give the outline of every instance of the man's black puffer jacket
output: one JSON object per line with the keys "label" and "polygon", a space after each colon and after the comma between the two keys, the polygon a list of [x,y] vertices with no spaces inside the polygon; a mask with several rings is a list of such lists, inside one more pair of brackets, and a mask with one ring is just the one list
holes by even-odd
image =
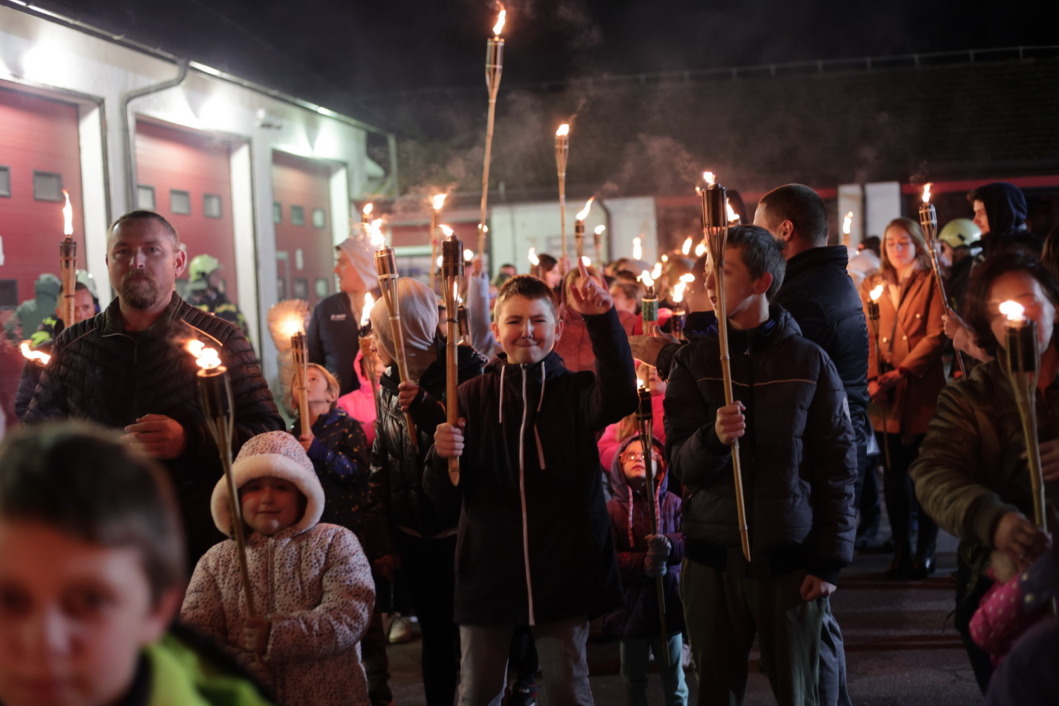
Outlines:
{"label": "man's black puffer jacket", "polygon": [[237,326],[191,306],[174,293],[168,308],[146,332],[125,332],[117,298],[103,312],[64,330],[55,341],[52,359],[44,371],[24,421],[30,423],[50,419],[73,418],[90,420],[118,431],[147,414],[167,415],[183,426],[187,436],[185,451],[177,458],[163,461],[175,485],[189,542],[189,561],[193,562],[207,549],[222,538],[211,520],[209,500],[214,486],[222,474],[220,456],[206,428],[196,385],[197,366],[193,356],[184,350],[184,344],[193,337],[218,350],[231,380],[235,418],[232,448],[233,455],[254,434],[284,428],[255,354]]}

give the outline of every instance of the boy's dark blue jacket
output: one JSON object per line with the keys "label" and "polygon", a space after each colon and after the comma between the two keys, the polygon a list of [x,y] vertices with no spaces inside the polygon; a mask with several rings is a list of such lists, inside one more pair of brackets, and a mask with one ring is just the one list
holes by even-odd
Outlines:
{"label": "boy's dark blue jacket", "polygon": [[621,606],[622,598],[609,520],[603,497],[596,433],[634,411],[637,403],[632,355],[615,310],[585,317],[596,358],[596,372],[569,372],[554,351],[533,365],[510,364],[502,354],[481,375],[459,387],[460,415],[467,420],[459,486],[451,486],[445,460],[431,452],[424,481],[429,495],[442,502],[461,504],[457,550],[456,621],[462,624],[541,624],[584,616],[594,617]]}
{"label": "boy's dark blue jacket", "polygon": [[801,336],[799,328],[789,313],[773,304],[768,322],[750,331],[729,330],[729,344],[734,398],[745,404],[746,432],[739,445],[752,562],[748,565],[742,555],[737,524],[730,447],[721,444],[714,430],[717,409],[725,404],[717,335],[687,344],[675,354],[665,400],[665,423],[671,475],[684,485],[683,524],[686,558],[748,578],[763,579],[800,569],[835,584],[840,570],[852,560],[854,532],[853,485],[857,473],[856,450],[845,393],[834,365],[820,347]]}
{"label": "boy's dark blue jacket", "polygon": [[[658,530],[651,526],[648,503],[652,501],[645,488],[634,492],[623,472],[620,457],[630,443],[640,440],[638,436],[627,438],[621,445],[609,470],[614,496],[607,504],[617,553],[625,600],[624,607],[604,617],[603,628],[607,633],[622,638],[658,638],[660,633],[656,579],[648,577],[643,570],[647,548],[646,535],[663,534],[669,539],[672,549],[667,561],[667,573],[662,577],[666,610],[667,636],[684,632],[683,610],[679,594],[680,565],[684,557],[684,539],[681,530],[681,499],[668,490],[668,474],[664,468],[655,468],[658,497]],[[660,455],[664,449],[656,438],[653,442]]]}

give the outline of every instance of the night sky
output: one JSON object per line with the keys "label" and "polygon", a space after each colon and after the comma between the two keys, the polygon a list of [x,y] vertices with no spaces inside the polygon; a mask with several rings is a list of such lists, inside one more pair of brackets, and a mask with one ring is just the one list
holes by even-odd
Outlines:
{"label": "night sky", "polygon": [[[786,62],[1057,43],[1054,30],[1058,2],[995,2],[993,9],[968,10],[968,4],[901,0],[813,3],[778,0],[715,1],[711,0],[512,0],[508,3],[504,85],[560,81],[573,77],[727,67]],[[497,4],[484,0],[210,0],[43,0],[43,5],[141,41],[263,83],[288,83],[308,74],[320,94],[332,92],[337,100],[417,89],[485,86],[482,78],[485,41],[496,16]]]}

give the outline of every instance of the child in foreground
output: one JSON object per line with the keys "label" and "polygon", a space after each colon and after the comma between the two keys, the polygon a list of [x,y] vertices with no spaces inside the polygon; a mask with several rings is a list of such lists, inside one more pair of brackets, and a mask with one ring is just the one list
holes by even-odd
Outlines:
{"label": "child in foreground", "polygon": [[[857,471],[855,444],[845,392],[833,364],[820,347],[804,338],[789,312],[768,302],[783,280],[785,265],[780,247],[769,232],[754,225],[730,228],[723,263],[734,402],[726,405],[718,337],[712,334],[683,346],[674,356],[665,399],[665,422],[671,474],[684,488],[683,523],[685,558],[681,578],[681,592],[693,657],[699,672],[699,703],[742,703],[745,697],[750,649],[756,637],[776,702],[783,705],[817,704],[821,627],[841,569],[852,560],[855,525],[853,486]],[[738,439],[749,538],[750,562],[742,554],[732,464],[733,446]],[[716,302],[718,281],[713,271],[707,276],[707,287]]]}
{"label": "child in foreground", "polygon": [[[374,601],[374,590],[368,562],[355,535],[341,526],[319,523],[323,508],[323,492],[312,466],[298,440],[283,430],[253,436],[241,449],[232,467],[246,529],[246,557],[257,616],[249,614],[240,575],[236,543],[230,539],[212,547],[196,565],[181,612],[182,619],[225,645],[239,661],[258,673],[274,689],[278,701],[285,706],[334,706],[369,703],[365,674],[361,665],[359,643],[369,623]],[[213,493],[211,510],[218,529],[230,537],[234,531],[227,482],[222,477]]]}
{"label": "child in foreground", "polygon": [[[504,350],[483,375],[459,386],[460,423],[438,425],[424,480],[426,491],[441,502],[463,503],[458,527],[456,613],[462,648],[460,704],[498,703],[503,690],[511,635],[516,626],[528,626],[536,641],[548,703],[592,704],[585,650],[590,618],[622,606],[620,583],[603,493],[595,434],[632,411],[637,403],[632,356],[608,291],[596,280],[585,276],[575,289],[572,306],[584,316],[596,358],[596,372],[570,373],[552,347],[563,330],[553,293],[540,279],[517,275],[508,280],[497,296],[493,329]],[[447,471],[448,458],[460,458],[460,481],[454,488]]]}
{"label": "child in foreground", "polygon": [[14,434],[0,448],[0,627],[0,702],[7,706],[200,706],[205,704],[255,706],[270,704],[250,679],[220,651],[170,622],[177,611],[184,579],[184,543],[174,494],[165,471],[105,431],[83,423],[47,424]]}

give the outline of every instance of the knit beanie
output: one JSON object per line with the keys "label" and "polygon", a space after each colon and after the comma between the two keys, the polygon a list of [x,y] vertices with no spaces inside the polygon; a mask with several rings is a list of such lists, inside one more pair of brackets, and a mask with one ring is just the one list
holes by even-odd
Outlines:
{"label": "knit beanie", "polygon": [[363,224],[357,222],[352,229],[352,234],[336,246],[336,249],[346,254],[355,270],[364,283],[365,290],[369,291],[376,288],[377,278],[377,273],[374,262],[374,250],[371,245]]}
{"label": "knit beanie", "polygon": [[[312,463],[298,439],[287,431],[271,431],[254,436],[243,445],[232,465],[232,470],[237,490],[254,478],[273,477],[291,482],[305,497],[307,502],[304,514],[292,527],[300,531],[309,529],[318,523],[323,513],[324,493]],[[227,480],[222,476],[215,487],[211,499],[211,510],[214,521],[219,530],[227,536],[232,536],[233,530]]]}

